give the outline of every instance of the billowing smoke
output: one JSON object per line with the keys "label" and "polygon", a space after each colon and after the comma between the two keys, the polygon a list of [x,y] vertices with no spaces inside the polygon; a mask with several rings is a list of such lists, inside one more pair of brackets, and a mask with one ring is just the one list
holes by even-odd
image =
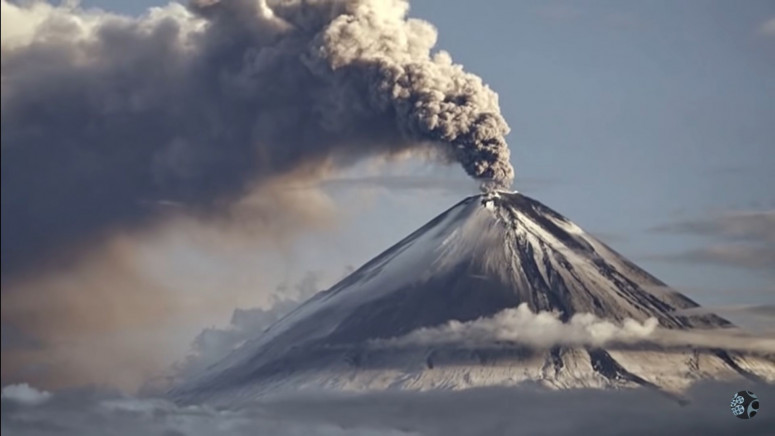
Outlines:
{"label": "billowing smoke", "polygon": [[42,259],[60,264],[65,247],[68,257],[119,229],[141,227],[159,220],[159,203],[182,205],[190,212],[204,217],[219,213],[258,185],[291,173],[313,178],[368,157],[416,153],[459,164],[486,188],[509,186],[514,178],[504,137],[509,129],[499,111],[497,95],[476,76],[466,72],[444,52],[432,53],[437,34],[428,22],[407,18],[408,4],[405,0],[319,0],[315,1],[199,0],[187,7],[174,3],[137,19],[65,6],[41,4],[17,6],[2,0],[2,269],[4,278],[39,266]]}

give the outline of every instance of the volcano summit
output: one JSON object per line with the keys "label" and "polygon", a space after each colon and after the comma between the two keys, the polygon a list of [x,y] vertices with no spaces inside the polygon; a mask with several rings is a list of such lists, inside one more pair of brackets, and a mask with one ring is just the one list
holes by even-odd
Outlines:
{"label": "volcano summit", "polygon": [[746,378],[775,382],[775,346],[769,340],[756,349],[722,347],[707,338],[737,330],[731,323],[713,314],[697,314],[698,304],[659,281],[559,214],[531,198],[513,192],[493,192],[464,199],[326,291],[322,291],[200,375],[175,388],[170,394],[179,401],[224,403],[298,389],[327,389],[360,391],[398,389],[407,390],[455,389],[534,382],[553,389],[592,387],[611,388],[644,386],[678,393],[696,380]]}

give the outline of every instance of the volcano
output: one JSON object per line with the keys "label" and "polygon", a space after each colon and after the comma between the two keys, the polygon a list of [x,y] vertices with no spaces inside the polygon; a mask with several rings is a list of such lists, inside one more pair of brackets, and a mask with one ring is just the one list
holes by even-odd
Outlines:
{"label": "volcano", "polygon": [[[775,382],[775,354],[680,344],[667,345],[647,342],[614,340],[604,342],[558,340],[550,344],[495,335],[491,340],[481,334],[473,339],[459,336],[470,324],[500,318],[505,313],[530,314],[551,313],[558,324],[572,326],[581,317],[590,317],[608,326],[632,324],[647,330],[648,322],[665,331],[709,332],[734,328],[731,323],[716,315],[696,310],[699,304],[672,289],[540,202],[515,192],[493,192],[464,199],[327,290],[322,291],[200,375],[171,390],[172,397],[180,401],[224,403],[302,389],[328,389],[352,391],[457,389],[537,383],[552,389],[648,387],[676,393],[698,380],[745,378]],[[459,333],[444,341],[401,341],[424,332],[445,332]],[[542,327],[527,325],[516,328],[517,335],[533,327],[542,335]]]}

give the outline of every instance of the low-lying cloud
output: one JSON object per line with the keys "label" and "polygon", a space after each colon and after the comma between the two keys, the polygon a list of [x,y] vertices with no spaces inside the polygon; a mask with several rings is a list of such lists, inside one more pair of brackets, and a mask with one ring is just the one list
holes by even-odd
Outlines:
{"label": "low-lying cloud", "polygon": [[375,346],[438,345],[445,344],[477,345],[513,342],[539,347],[551,347],[555,345],[602,346],[612,343],[650,342],[666,346],[685,346],[707,348],[723,348],[733,350],[769,353],[775,353],[775,338],[758,336],[735,329],[680,330],[660,328],[657,318],[650,318],[642,322],[628,318],[619,324],[603,319],[589,313],[574,314],[567,323],[563,323],[558,312],[532,312],[524,302],[516,308],[506,309],[488,318],[481,318],[467,322],[451,321],[439,327],[421,328],[401,337],[371,342]]}
{"label": "low-lying cloud", "polygon": [[[247,404],[239,408],[217,410],[204,406],[179,406],[160,398],[137,398],[96,391],[62,391],[51,394],[45,401],[31,404],[5,392],[16,387],[4,387],[2,402],[2,434],[47,435],[51,434],[84,436],[95,435],[211,435],[215,434],[295,436],[318,435],[360,436],[379,435],[427,436],[510,435],[555,436],[590,434],[599,436],[644,435],[686,435],[725,436],[742,433],[752,436],[767,436],[775,426],[775,414],[768,413],[767,398],[775,398],[775,386],[741,381],[735,384],[705,383],[696,385],[686,393],[688,403],[683,405],[653,390],[633,389],[614,391],[579,390],[551,391],[532,386],[517,388],[491,388],[451,391],[296,395]],[[748,422],[735,418],[728,407],[733,393],[743,389],[754,391],[762,401],[762,412]]]}
{"label": "low-lying cloud", "polygon": [[31,406],[43,404],[51,398],[51,393],[43,390],[39,390],[26,383],[9,385],[2,388],[0,398],[5,401]]}
{"label": "low-lying cloud", "polygon": [[621,326],[599,318],[592,314],[575,314],[567,323],[563,323],[558,312],[545,312],[533,313],[524,302],[516,308],[506,309],[489,318],[480,318],[470,322],[451,321],[439,327],[421,328],[401,337],[383,341],[388,345],[461,343],[470,345],[503,341],[519,342],[539,346],[550,346],[558,344],[575,345],[590,345],[599,346],[612,341],[630,341],[642,339],[652,334],[658,324],[657,318],[650,318],[642,323],[631,319],[625,320]]}

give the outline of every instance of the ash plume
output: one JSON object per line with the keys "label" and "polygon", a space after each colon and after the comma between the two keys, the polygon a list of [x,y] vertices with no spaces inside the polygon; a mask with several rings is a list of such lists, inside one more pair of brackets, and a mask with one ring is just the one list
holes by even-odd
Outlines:
{"label": "ash plume", "polygon": [[59,262],[66,250],[67,258],[118,230],[152,224],[161,218],[153,204],[164,201],[205,216],[218,213],[259,185],[291,173],[313,178],[364,158],[412,152],[460,164],[470,176],[481,181],[485,189],[509,186],[514,178],[504,137],[509,129],[499,110],[497,95],[443,52],[432,52],[437,34],[428,22],[407,18],[408,4],[405,0],[321,0],[315,1],[199,0],[186,7],[174,3],[135,19],[71,6],[56,7],[43,3],[20,6],[2,0],[2,269],[4,278],[41,266],[42,261]]}

